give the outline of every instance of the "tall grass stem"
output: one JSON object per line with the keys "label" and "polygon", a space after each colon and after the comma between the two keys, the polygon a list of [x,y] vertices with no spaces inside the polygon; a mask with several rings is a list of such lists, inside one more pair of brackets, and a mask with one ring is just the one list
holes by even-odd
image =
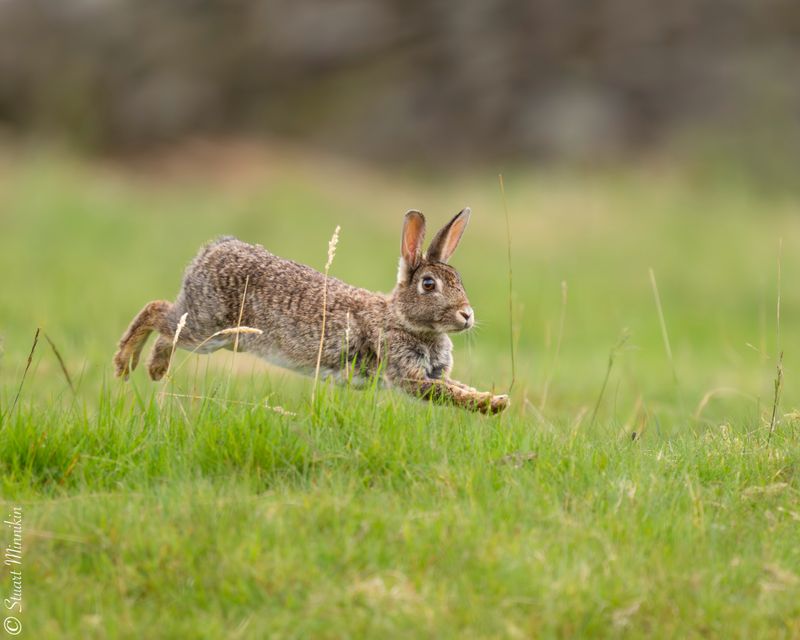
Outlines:
{"label": "tall grass stem", "polygon": [[13,402],[7,415],[10,417],[17,405],[29,370],[32,363],[33,356],[37,346],[40,333],[40,328],[36,328],[34,337],[31,349],[27,359],[26,365],[23,374],[22,378]]}
{"label": "tall grass stem", "polygon": [[510,219],[504,183],[503,175],[499,173],[498,178],[504,208],[507,236],[508,283],[509,283],[508,300],[509,330],[509,334],[511,365],[511,381],[507,390],[510,392],[514,386],[516,379],[515,336],[514,326],[513,303],[513,279],[511,237]]}
{"label": "tall grass stem", "polygon": [[320,374],[321,362],[325,336],[327,315],[327,304],[328,280],[330,268],[334,259],[339,238],[340,226],[337,224],[328,246],[328,256],[324,272],[321,331],[313,385],[311,400],[313,405],[315,401],[317,388]]}
{"label": "tall grass stem", "polygon": [[777,292],[776,315],[776,350],[778,353],[778,359],[776,367],[776,377],[774,381],[774,390],[772,412],[771,416],[767,441],[769,443],[777,426],[778,418],[778,411],[784,379],[783,362],[783,352],[781,344],[781,303],[782,281],[782,253],[783,239],[780,237],[778,247],[777,272]]}

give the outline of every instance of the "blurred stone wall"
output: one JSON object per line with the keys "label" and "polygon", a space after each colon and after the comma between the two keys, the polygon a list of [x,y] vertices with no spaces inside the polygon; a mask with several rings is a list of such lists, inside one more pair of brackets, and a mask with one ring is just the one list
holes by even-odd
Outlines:
{"label": "blurred stone wall", "polygon": [[0,0],[0,130],[62,136],[93,151],[139,148],[196,135],[274,135],[311,142],[367,156],[396,159],[484,158],[498,155],[579,159],[638,150],[662,144],[682,131],[715,131],[736,136],[745,132],[780,141],[800,120],[800,4],[797,0],[494,0]]}

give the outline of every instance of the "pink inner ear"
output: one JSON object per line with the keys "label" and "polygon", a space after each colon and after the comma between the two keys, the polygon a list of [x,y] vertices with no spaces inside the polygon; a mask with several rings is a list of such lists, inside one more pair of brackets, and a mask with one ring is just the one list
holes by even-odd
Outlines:
{"label": "pink inner ear", "polygon": [[421,249],[424,236],[425,226],[425,222],[420,214],[408,216],[404,226],[402,248],[401,254],[405,261],[410,265],[415,264],[421,256]]}
{"label": "pink inner ear", "polygon": [[441,259],[445,262],[449,260],[449,259],[455,251],[464,232],[468,218],[462,217],[454,222],[449,229],[447,233],[442,251]]}

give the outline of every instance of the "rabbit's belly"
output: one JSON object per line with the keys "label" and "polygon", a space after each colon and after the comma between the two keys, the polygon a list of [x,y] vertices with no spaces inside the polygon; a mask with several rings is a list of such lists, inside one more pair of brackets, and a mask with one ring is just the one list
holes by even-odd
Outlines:
{"label": "rabbit's belly", "polygon": [[249,349],[250,352],[273,365],[281,368],[288,369],[306,375],[312,375],[314,372],[314,367],[309,365],[299,363],[287,355],[281,350],[277,348],[263,345],[258,345]]}
{"label": "rabbit's belly", "polygon": [[[277,348],[260,345],[251,347],[248,351],[253,354],[275,366],[286,369],[308,376],[315,376],[316,364],[305,364],[299,363]],[[355,371],[352,365],[348,368],[332,368],[322,365],[320,369],[320,377],[324,379],[331,378],[337,383],[345,383],[360,387],[365,386],[369,381],[368,377]]]}
{"label": "rabbit's belly", "polygon": [[193,351],[199,354],[209,354],[217,351],[221,349],[233,349],[233,342],[229,336],[220,336],[220,337],[208,339],[197,346],[192,348]]}

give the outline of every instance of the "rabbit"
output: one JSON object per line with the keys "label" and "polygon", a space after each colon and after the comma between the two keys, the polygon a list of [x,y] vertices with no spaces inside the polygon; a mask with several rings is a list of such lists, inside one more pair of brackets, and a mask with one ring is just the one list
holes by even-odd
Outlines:
{"label": "rabbit", "polygon": [[[320,348],[324,291],[327,285],[326,316],[320,366],[324,374],[345,377],[349,371],[365,377],[380,375],[385,383],[417,397],[485,413],[498,413],[509,407],[509,396],[482,392],[449,378],[453,363],[451,333],[468,331],[476,321],[458,272],[448,264],[470,219],[471,211],[465,207],[436,234],[426,252],[422,252],[426,223],[422,214],[414,209],[405,214],[396,286],[389,295],[361,289],[326,276],[309,267],[271,254],[262,246],[249,244],[230,236],[221,237],[204,246],[187,268],[176,302],[159,300],[148,303],[131,323],[121,339],[114,360],[116,376],[126,378],[137,365],[144,344],[152,330],[159,334],[148,363],[149,376],[157,382],[167,373],[179,318],[187,314],[176,347],[207,353],[223,348],[250,352],[276,364],[305,373],[314,373]],[[223,329],[239,326],[254,327],[262,333],[226,334],[208,338]]]}

